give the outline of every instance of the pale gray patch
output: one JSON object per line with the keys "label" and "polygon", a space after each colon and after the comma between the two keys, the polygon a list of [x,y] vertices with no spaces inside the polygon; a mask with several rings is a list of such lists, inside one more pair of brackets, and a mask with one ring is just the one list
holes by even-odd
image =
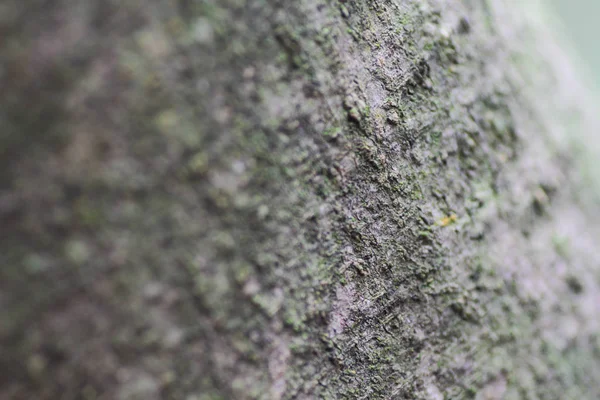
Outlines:
{"label": "pale gray patch", "polygon": [[278,400],[282,398],[286,390],[286,372],[288,368],[288,361],[290,357],[290,351],[288,345],[289,340],[279,337],[274,337],[274,345],[272,350],[269,355],[269,360],[268,364],[269,372],[272,382],[270,390],[271,398],[275,400]]}
{"label": "pale gray patch", "polygon": [[506,392],[507,386],[507,380],[505,376],[501,374],[493,380],[486,385],[482,390],[477,393],[476,400],[499,400],[503,399]]}
{"label": "pale gray patch", "polygon": [[385,101],[386,97],[386,91],[382,83],[376,80],[372,80],[367,83],[365,91],[369,105],[373,108],[378,108],[382,107]]}
{"label": "pale gray patch", "polygon": [[348,324],[348,319],[352,308],[356,300],[356,292],[354,284],[350,284],[345,286],[339,286],[336,291],[336,301],[333,307],[328,328],[329,337],[334,337],[342,332]]}

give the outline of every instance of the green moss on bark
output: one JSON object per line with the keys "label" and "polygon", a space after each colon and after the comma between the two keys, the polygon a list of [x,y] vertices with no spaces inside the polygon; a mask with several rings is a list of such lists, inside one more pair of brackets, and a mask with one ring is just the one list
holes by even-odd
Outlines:
{"label": "green moss on bark", "polygon": [[[506,32],[522,27],[497,11],[498,2],[473,3],[425,1],[342,3],[306,0],[284,5],[274,2],[154,2],[147,8],[133,2],[74,8],[60,2],[16,15],[15,21],[38,21],[42,12],[56,16],[38,33],[13,25],[10,37],[24,42],[22,53],[0,48],[14,64],[30,58],[42,72],[72,63],[61,81],[68,82],[55,105],[41,97],[39,108],[55,116],[64,128],[64,142],[31,150],[8,141],[5,148],[25,154],[7,166],[7,196],[0,198],[0,215],[12,239],[2,242],[1,305],[11,313],[1,332],[3,377],[0,394],[20,398],[161,398],[238,399],[345,398],[556,398],[558,393],[590,398],[597,396],[598,342],[593,303],[598,287],[589,210],[571,194],[577,187],[570,148],[552,140],[543,116],[527,102],[545,85],[523,86],[516,57],[531,48],[514,46]],[[51,54],[40,51],[69,32],[89,39],[86,47],[73,52],[57,45]],[[30,141],[29,127],[14,124]],[[17,95],[19,113],[27,109]]]}

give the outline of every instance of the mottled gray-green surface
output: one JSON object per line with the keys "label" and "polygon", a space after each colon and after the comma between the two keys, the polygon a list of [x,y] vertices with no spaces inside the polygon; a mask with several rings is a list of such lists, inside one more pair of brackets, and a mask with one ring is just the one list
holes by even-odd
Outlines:
{"label": "mottled gray-green surface", "polygon": [[107,1],[13,1],[0,4],[1,118],[0,266],[0,398],[12,399],[554,399],[595,399],[600,397],[600,292],[598,200],[587,138],[595,131],[585,95],[560,48],[554,45],[539,9],[506,0],[379,0],[367,1],[301,0]]}

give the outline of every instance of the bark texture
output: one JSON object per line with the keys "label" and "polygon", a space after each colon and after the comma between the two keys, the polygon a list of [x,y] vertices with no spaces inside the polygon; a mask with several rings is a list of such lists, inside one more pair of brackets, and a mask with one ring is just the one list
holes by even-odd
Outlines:
{"label": "bark texture", "polygon": [[1,96],[0,101],[0,265],[0,398],[13,399],[481,399],[595,399],[600,397],[600,290],[598,199],[581,132],[592,132],[578,85],[539,19],[539,10],[506,0],[200,0],[8,1],[0,3]]}

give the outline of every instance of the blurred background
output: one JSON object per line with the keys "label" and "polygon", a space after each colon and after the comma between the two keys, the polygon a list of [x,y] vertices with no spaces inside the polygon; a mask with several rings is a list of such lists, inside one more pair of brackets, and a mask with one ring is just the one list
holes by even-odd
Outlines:
{"label": "blurred background", "polygon": [[564,42],[573,46],[571,53],[578,55],[583,64],[581,67],[587,75],[589,85],[592,86],[595,93],[600,93],[600,1],[596,0],[550,0],[549,2],[554,8],[558,17],[559,22],[563,27],[564,33],[568,36]]}

